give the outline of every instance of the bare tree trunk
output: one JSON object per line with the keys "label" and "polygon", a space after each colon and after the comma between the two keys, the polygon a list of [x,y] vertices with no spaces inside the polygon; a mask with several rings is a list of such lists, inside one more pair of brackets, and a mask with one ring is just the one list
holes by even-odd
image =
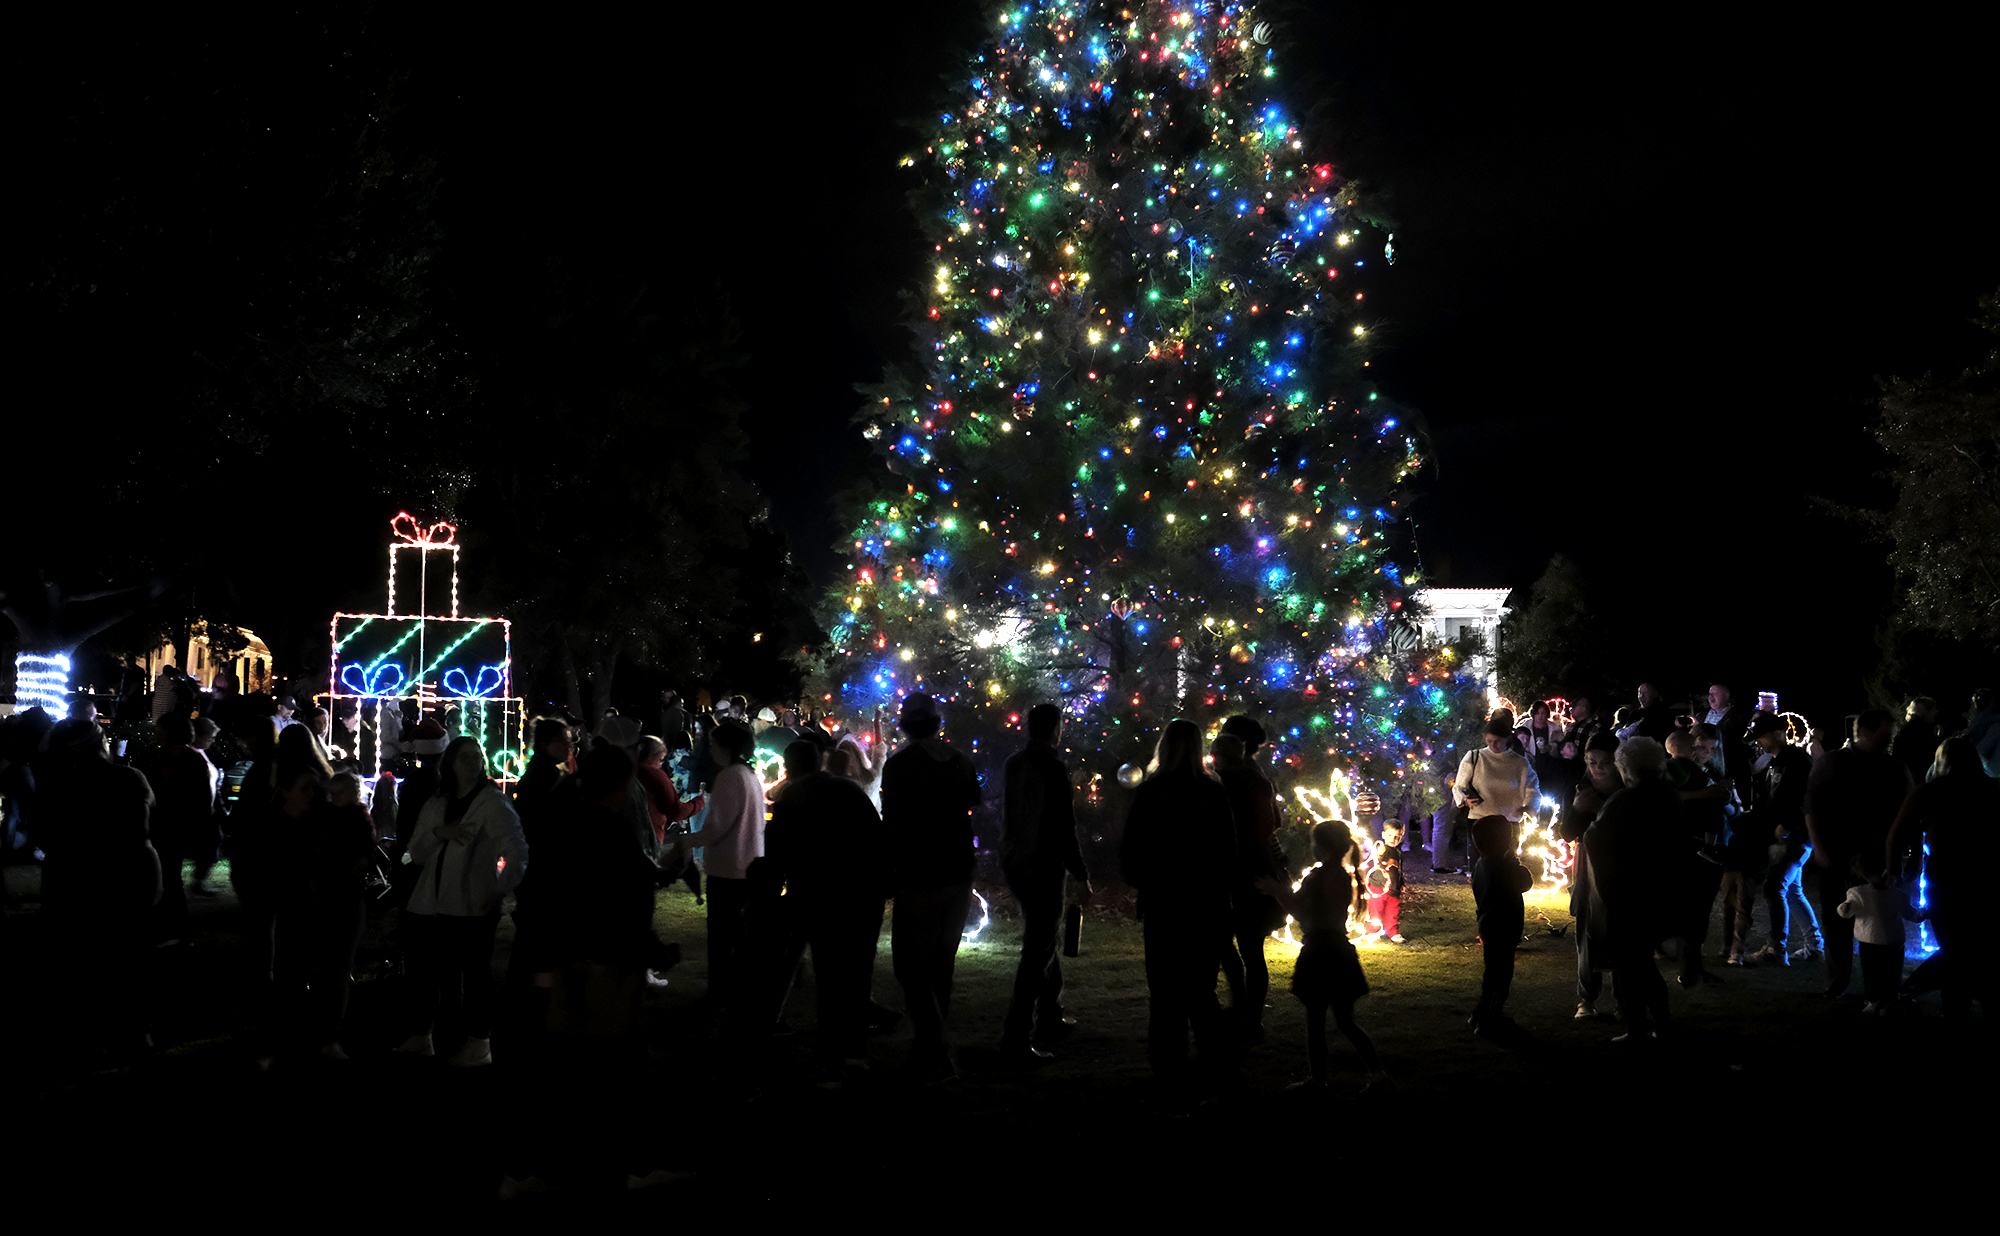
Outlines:
{"label": "bare tree trunk", "polygon": [[142,599],[111,608],[92,621],[72,620],[68,607],[141,591],[142,585],[82,594],[63,595],[59,585],[41,578],[27,595],[0,592],[0,611],[16,625],[21,650],[28,653],[69,655],[81,644],[143,607],[146,602],[157,598],[166,586],[155,580]]}
{"label": "bare tree trunk", "polygon": [[551,629],[558,653],[567,690],[567,704],[571,714],[581,719],[584,715],[579,680],[573,651],[571,647],[567,628],[560,624],[554,624]]}
{"label": "bare tree trunk", "polygon": [[593,726],[611,710],[611,689],[618,659],[622,650],[622,637],[597,636],[594,641],[590,678],[590,702],[592,711],[588,715],[588,721]]}

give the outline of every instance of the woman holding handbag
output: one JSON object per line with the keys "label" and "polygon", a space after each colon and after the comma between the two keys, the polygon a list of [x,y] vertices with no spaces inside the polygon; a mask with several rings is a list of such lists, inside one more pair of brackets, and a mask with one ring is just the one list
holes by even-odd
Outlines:
{"label": "woman holding handbag", "polygon": [[1541,789],[1533,769],[1522,756],[1509,750],[1514,718],[1504,710],[1496,712],[1485,727],[1484,746],[1469,753],[1461,763],[1453,788],[1455,801],[1467,811],[1475,854],[1472,879],[1478,932],[1483,946],[1484,960],[1480,998],[1467,1022],[1475,1032],[1488,1037],[1503,1035],[1514,1027],[1502,1010],[1509,991],[1524,921],[1523,895],[1532,882],[1532,874],[1518,862],[1518,819],[1535,802]]}
{"label": "woman holding handbag", "polygon": [[491,1064],[490,1039],[495,1007],[492,956],[502,897],[521,882],[530,855],[520,821],[503,791],[486,776],[486,755],[476,739],[463,737],[453,740],[442,757],[438,792],[422,806],[403,861],[421,867],[403,914],[409,949],[412,1035],[396,1050],[426,1056],[434,1054],[432,1035],[441,995],[461,995],[466,1042],[450,1063],[461,1068]]}

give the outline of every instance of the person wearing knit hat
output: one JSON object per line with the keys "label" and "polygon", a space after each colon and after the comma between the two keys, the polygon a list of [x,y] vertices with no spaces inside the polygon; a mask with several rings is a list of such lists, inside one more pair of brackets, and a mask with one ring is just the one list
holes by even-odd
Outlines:
{"label": "person wearing knit hat", "polygon": [[641,738],[640,725],[635,721],[615,713],[607,713],[599,722],[594,731],[597,738],[631,752]]}
{"label": "person wearing knit hat", "polygon": [[433,718],[419,713],[420,721],[405,731],[406,737],[402,745],[403,752],[414,759],[415,767],[398,784],[395,824],[396,836],[406,842],[412,834],[422,807],[437,791],[439,784],[439,760],[449,740],[442,726]]}
{"label": "person wearing knit hat", "polygon": [[420,756],[436,756],[442,754],[447,742],[447,735],[442,725],[434,717],[425,717],[412,733],[406,747],[408,753]]}

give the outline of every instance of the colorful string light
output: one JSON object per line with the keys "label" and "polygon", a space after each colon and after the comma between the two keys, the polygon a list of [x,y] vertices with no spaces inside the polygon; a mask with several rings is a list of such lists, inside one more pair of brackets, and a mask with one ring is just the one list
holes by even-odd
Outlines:
{"label": "colorful string light", "polygon": [[[330,691],[323,700],[351,699],[366,713],[372,709],[374,726],[364,726],[357,756],[366,769],[381,770],[380,727],[383,707],[397,708],[412,698],[425,710],[447,703],[459,705],[461,730],[481,740],[493,777],[504,782],[516,781],[525,765],[523,702],[511,693],[511,626],[505,618],[459,616],[456,526],[442,522],[424,526],[402,511],[390,523],[397,540],[390,545],[386,612],[378,614],[335,613],[330,628]],[[397,554],[407,549],[419,552],[419,571],[427,571],[431,551],[451,552],[450,615],[395,613]],[[434,633],[444,648],[433,656],[428,651]],[[419,587],[420,611],[428,589]],[[406,664],[420,666],[414,674],[406,670]],[[408,650],[407,660],[390,660]]]}

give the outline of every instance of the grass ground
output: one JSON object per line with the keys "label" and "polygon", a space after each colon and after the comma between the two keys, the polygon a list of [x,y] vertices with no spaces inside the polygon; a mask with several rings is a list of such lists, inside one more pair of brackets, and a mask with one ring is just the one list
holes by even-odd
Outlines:
{"label": "grass ground", "polygon": [[[1025,1072],[1004,1068],[994,1051],[1020,938],[1003,890],[989,889],[995,922],[960,954],[952,1027],[960,1048],[960,1081],[913,1092],[877,1080],[830,1092],[802,1085],[813,1029],[809,975],[794,995],[789,1017],[798,1034],[773,1046],[763,1098],[745,1106],[728,1070],[672,1063],[710,1050],[697,1004],[706,985],[702,912],[680,886],[661,892],[655,927],[686,954],[667,988],[647,995],[652,1063],[603,1102],[641,1111],[658,1155],[699,1173],[693,1185],[614,1201],[637,1214],[749,1196],[776,1205],[855,1197],[892,1179],[923,1192],[968,1187],[1030,1149],[1080,1190],[1083,1177],[1165,1174],[1156,1183],[1171,1197],[1178,1169],[1210,1172],[1221,1149],[1463,1147],[1477,1121],[1498,1114],[1509,1137],[1568,1147],[1603,1122],[1632,1120],[1659,1138],[1720,1136],[1770,1117],[1852,1119],[1852,1104],[1871,1095],[1896,1104],[1895,1118],[1951,1136],[1991,1128],[1990,1037],[1948,1038],[1933,996],[1890,1022],[1822,1001],[1819,965],[1727,970],[1725,986],[1672,995],[1679,1034],[1657,1048],[1611,1045],[1615,1023],[1574,1020],[1574,952],[1564,900],[1533,896],[1510,1009],[1528,1034],[1505,1048],[1470,1036],[1463,1025],[1480,977],[1466,880],[1417,873],[1403,904],[1405,944],[1362,947],[1372,991],[1357,1009],[1394,1083],[1362,1094],[1352,1051],[1335,1039],[1336,1085],[1323,1097],[1286,1091],[1304,1072],[1303,1013],[1287,991],[1292,949],[1273,943],[1268,1040],[1241,1060],[1240,1083],[1190,1120],[1154,1112],[1144,1057],[1146,1002],[1140,932],[1130,915],[1130,890],[1109,889],[1086,923],[1080,956],[1065,963],[1068,1009],[1081,1023],[1053,1062]],[[153,987],[156,1052],[122,1067],[61,1065],[58,989],[33,899],[14,898],[6,922],[5,980],[14,1000],[3,1047],[16,1068],[7,1126],[15,1146],[54,1152],[53,1164],[95,1164],[103,1140],[143,1133],[147,1178],[169,1188],[230,1173],[280,1195],[446,1198],[485,1203],[525,1109],[504,1032],[495,1039],[496,1067],[467,1074],[389,1053],[401,1036],[396,976],[377,973],[392,916],[371,920],[346,1038],[352,1065],[282,1058],[270,1073],[255,1073],[241,1044],[247,1013],[233,998],[235,902],[226,894],[198,907],[193,948],[162,954]],[[908,1049],[908,1024],[870,1044],[881,1077]],[[875,972],[875,999],[898,1008],[885,930]],[[530,1208],[544,1214],[578,1203],[556,1198]],[[9,887],[32,891],[15,868]]]}

